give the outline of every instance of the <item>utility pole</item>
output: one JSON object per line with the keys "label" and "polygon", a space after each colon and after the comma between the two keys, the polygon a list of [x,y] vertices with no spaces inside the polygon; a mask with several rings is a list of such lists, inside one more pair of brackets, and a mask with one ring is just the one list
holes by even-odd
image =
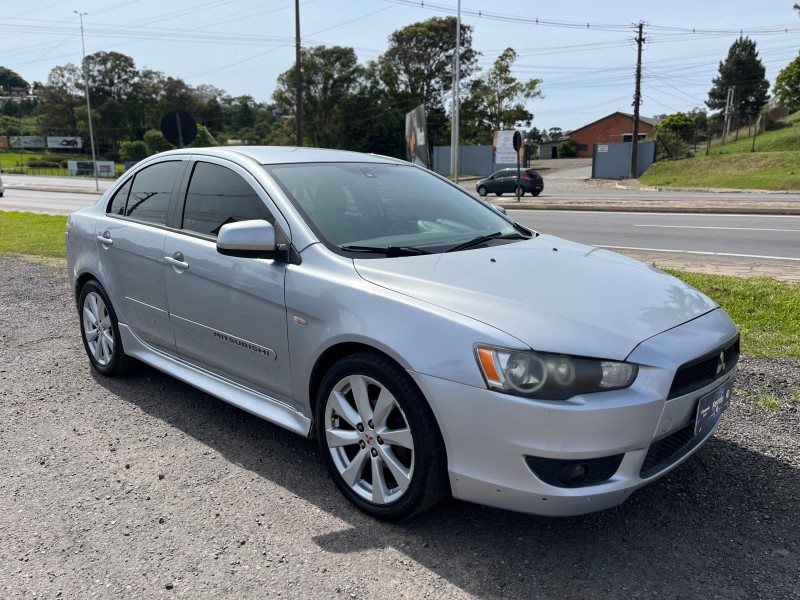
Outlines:
{"label": "utility pole", "polygon": [[296,26],[296,61],[295,74],[296,96],[295,118],[296,124],[296,146],[300,147],[303,145],[302,122],[302,87],[301,64],[301,48],[300,25],[300,15],[299,0],[295,0]]}
{"label": "utility pole", "polygon": [[460,52],[461,0],[458,0],[457,11],[457,19],[456,44],[454,62],[453,94],[452,111],[451,140],[451,173],[454,177],[454,181],[458,184],[459,168],[459,123],[460,101],[459,95],[460,79]]}
{"label": "utility pole", "polygon": [[638,25],[638,34],[636,40],[638,46],[637,57],[636,76],[635,91],[633,105],[634,110],[633,119],[633,130],[631,150],[631,163],[630,178],[633,179],[638,176],[638,145],[639,123],[639,115],[641,100],[641,75],[642,47],[645,40],[643,36],[643,27],[644,23],[641,20]]}
{"label": "utility pole", "polygon": [[730,126],[731,116],[733,108],[735,91],[735,86],[731,86],[727,92],[726,103],[724,112],[725,116],[723,131],[723,146],[727,136],[730,132]]}
{"label": "utility pole", "polygon": [[83,63],[83,69],[88,123],[94,176],[96,185],[96,191],[99,191],[98,173],[96,161],[95,144],[94,145],[92,118],[91,113],[89,92],[88,83],[88,72],[86,60],[84,37],[83,17],[89,13],[82,13],[78,11],[72,11],[79,15],[82,47]]}

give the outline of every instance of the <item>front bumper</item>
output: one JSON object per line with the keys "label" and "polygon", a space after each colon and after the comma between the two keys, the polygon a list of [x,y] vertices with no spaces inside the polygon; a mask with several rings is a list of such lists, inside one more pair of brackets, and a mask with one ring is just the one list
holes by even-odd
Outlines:
{"label": "front bumper", "polygon": [[[477,503],[521,512],[554,516],[576,515],[605,509],[621,504],[637,489],[659,478],[686,460],[702,446],[716,427],[690,439],[663,457],[657,469],[643,469],[650,448],[671,447],[669,442],[692,430],[699,398],[733,378],[735,368],[703,388],[680,397],[666,400],[673,376],[680,365],[713,350],[736,336],[737,328],[722,310],[715,310],[702,317],[654,337],[639,346],[628,359],[640,365],[639,375],[631,387],[623,390],[577,396],[565,402],[533,401],[416,373],[412,374],[431,405],[441,429],[447,450],[450,484],[454,497]],[[588,460],[622,455],[615,472],[601,481],[578,487],[565,487],[549,484],[535,474],[526,457],[570,461]]]}

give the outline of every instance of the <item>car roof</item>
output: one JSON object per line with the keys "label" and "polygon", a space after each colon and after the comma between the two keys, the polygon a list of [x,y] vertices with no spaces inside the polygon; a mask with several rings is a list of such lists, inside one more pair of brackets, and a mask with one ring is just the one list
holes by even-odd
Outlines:
{"label": "car roof", "polygon": [[362,163],[386,163],[409,164],[405,161],[380,155],[328,149],[300,147],[268,146],[218,146],[202,148],[189,148],[165,152],[158,156],[173,155],[200,155],[213,156],[221,158],[240,159],[243,155],[263,165],[295,163],[355,162]]}

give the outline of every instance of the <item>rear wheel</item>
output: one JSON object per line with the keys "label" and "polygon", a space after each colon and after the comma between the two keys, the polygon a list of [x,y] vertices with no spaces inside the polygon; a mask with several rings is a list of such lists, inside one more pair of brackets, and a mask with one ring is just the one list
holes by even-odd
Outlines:
{"label": "rear wheel", "polygon": [[125,374],[133,368],[135,361],[124,353],[119,332],[117,317],[105,291],[96,281],[89,281],[82,287],[79,299],[79,314],[82,337],[85,349],[93,367],[102,374],[108,376],[116,376]]}
{"label": "rear wheel", "polygon": [[532,195],[535,197],[539,196],[541,192],[541,190],[537,191],[532,192]]}
{"label": "rear wheel", "polygon": [[477,191],[480,196],[485,197],[487,194],[487,190],[485,186],[479,186],[477,190]]}
{"label": "rear wheel", "polygon": [[515,194],[517,198],[524,196],[525,192],[523,188],[523,187],[518,185],[515,189]]}
{"label": "rear wheel", "polygon": [[316,409],[316,428],[324,463],[338,488],[353,504],[374,517],[385,520],[397,520],[410,517],[432,506],[448,493],[445,452],[443,443],[430,407],[405,371],[388,359],[376,353],[366,352],[344,358],[335,364],[325,377],[318,393]]}

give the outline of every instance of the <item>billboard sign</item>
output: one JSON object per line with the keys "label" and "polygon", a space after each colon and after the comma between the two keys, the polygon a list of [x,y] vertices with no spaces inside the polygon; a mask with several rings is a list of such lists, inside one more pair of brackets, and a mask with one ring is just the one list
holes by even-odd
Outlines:
{"label": "billboard sign", "polygon": [[45,136],[10,136],[10,146],[14,149],[44,149],[46,146]]}
{"label": "billboard sign", "polygon": [[82,149],[82,138],[78,137],[66,137],[48,136],[46,139],[47,148],[52,149]]}
{"label": "billboard sign", "polygon": [[429,151],[426,133],[427,129],[424,105],[420,105],[406,115],[405,137],[407,157],[408,161],[426,168],[430,168]]}
{"label": "billboard sign", "polygon": [[[67,164],[68,171],[70,176],[94,176],[93,161],[68,161]],[[97,161],[97,174],[99,177],[112,178],[116,177],[115,168],[115,163],[112,161]]]}
{"label": "billboard sign", "polygon": [[[517,164],[517,151],[514,150],[514,139],[516,130],[507,130],[503,131],[495,131],[493,141],[493,164]],[[521,132],[521,143],[519,153],[519,158],[522,163],[524,159],[524,148],[525,132]]]}

